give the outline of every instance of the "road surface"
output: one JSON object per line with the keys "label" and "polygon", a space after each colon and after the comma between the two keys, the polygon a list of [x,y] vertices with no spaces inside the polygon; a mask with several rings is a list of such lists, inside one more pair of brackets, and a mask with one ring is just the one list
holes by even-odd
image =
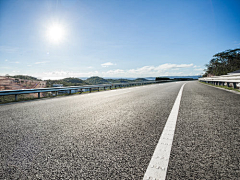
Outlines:
{"label": "road surface", "polygon": [[0,110],[0,164],[0,179],[143,179],[165,126],[181,87],[185,83],[183,88],[176,126],[166,173],[166,179],[238,179],[240,175],[240,170],[239,166],[240,158],[240,95],[218,89],[196,82],[173,82],[169,83],[141,86],[108,91],[62,97],[1,105]]}

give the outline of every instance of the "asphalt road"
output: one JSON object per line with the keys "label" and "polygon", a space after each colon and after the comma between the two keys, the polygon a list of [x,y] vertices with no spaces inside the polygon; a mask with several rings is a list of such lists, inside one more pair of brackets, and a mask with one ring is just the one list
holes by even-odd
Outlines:
{"label": "asphalt road", "polygon": [[236,94],[198,83],[189,83],[185,85],[181,102],[172,149],[168,170],[167,179],[205,179],[214,180],[212,179],[236,180],[240,180],[240,94]]}
{"label": "asphalt road", "polygon": [[[76,95],[18,103],[14,103],[0,106],[0,166],[0,179],[142,179],[146,170],[183,82],[169,83],[128,88],[88,94]],[[195,82],[188,82],[184,87],[168,169],[167,179],[238,179],[240,175],[239,165],[240,125],[240,95],[224,91]]]}

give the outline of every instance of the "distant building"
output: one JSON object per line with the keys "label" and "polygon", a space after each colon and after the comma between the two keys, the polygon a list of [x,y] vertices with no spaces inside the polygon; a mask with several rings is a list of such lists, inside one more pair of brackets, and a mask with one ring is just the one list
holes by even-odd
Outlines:
{"label": "distant building", "polygon": [[229,75],[240,74],[240,68],[239,70],[229,73],[227,74]]}
{"label": "distant building", "polygon": [[63,87],[63,84],[53,84],[53,87]]}

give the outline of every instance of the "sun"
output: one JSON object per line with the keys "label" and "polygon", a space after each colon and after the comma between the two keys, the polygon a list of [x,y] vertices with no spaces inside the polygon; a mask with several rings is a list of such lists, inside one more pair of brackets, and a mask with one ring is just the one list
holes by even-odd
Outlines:
{"label": "sun", "polygon": [[53,24],[55,25],[51,25],[47,30],[47,37],[50,42],[55,43],[60,43],[64,38],[65,33],[64,28],[64,27],[59,24]]}

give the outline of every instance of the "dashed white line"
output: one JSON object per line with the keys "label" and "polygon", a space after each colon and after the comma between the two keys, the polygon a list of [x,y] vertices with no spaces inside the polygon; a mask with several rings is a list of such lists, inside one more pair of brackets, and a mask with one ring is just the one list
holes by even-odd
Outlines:
{"label": "dashed white line", "polygon": [[184,84],[183,84],[179,92],[172,109],[165,126],[160,138],[153,155],[150,162],[143,179],[146,180],[163,180],[166,178],[168,163],[169,161],[172,144],[175,130],[180,104],[183,88],[186,83]]}

